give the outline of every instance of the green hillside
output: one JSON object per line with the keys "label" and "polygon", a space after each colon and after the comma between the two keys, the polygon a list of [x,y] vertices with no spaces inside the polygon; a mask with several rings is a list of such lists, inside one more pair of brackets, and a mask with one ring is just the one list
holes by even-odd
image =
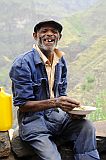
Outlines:
{"label": "green hillside", "polygon": [[[98,109],[97,110],[95,114],[91,114],[90,116],[93,120],[102,119],[106,119],[106,115],[105,117],[106,111],[105,107],[106,105],[106,29],[105,31],[106,23],[105,15],[106,9],[105,10],[106,2],[106,1],[101,1],[103,2],[98,1],[97,5],[94,6],[84,13],[85,12],[80,12],[79,14],[75,14],[75,15],[67,19],[67,21],[71,20],[70,21],[74,29],[73,31],[76,29],[75,33],[77,33],[76,39],[75,43],[77,44],[79,42],[81,46],[85,46],[83,50],[79,50],[79,52],[73,62],[70,58],[71,62],[68,67],[70,76],[69,75],[70,81],[69,88],[71,88],[71,90],[69,90],[69,95],[78,98],[83,104],[90,105],[96,105]],[[71,42],[71,37],[70,40]],[[69,55],[68,58],[69,60]]]}
{"label": "green hillside", "polygon": [[[106,29],[105,31],[106,25],[106,20],[105,16],[106,12],[106,1],[104,0],[101,1],[97,1],[99,2],[95,4],[95,5],[91,7],[87,10],[85,11],[81,11],[69,17],[65,17],[63,20],[63,24],[65,24],[65,29],[64,33],[66,33],[68,38],[68,43],[72,42],[74,36],[74,40],[79,41],[84,44],[86,45],[86,44],[91,42],[95,40],[98,36],[106,35]],[[71,33],[69,35],[69,30]],[[71,35],[71,34],[72,34],[72,38]],[[67,26],[69,27],[66,27]]]}
{"label": "green hillside", "polygon": [[[94,44],[91,45],[90,48],[79,54],[77,58],[74,62],[70,64],[71,72],[72,77],[70,81],[74,84],[74,88],[69,93],[69,95],[78,98],[83,104],[90,105],[98,106],[99,110],[101,109],[101,112],[104,111],[104,115],[102,115],[102,119],[105,119],[106,117],[105,115],[106,111],[106,107],[105,109],[106,103],[106,36],[104,36],[97,39]],[[99,118],[95,116],[94,119]],[[98,102],[98,98],[100,101],[100,102]],[[100,103],[102,104],[97,104]],[[98,109],[97,112],[98,114]]]}

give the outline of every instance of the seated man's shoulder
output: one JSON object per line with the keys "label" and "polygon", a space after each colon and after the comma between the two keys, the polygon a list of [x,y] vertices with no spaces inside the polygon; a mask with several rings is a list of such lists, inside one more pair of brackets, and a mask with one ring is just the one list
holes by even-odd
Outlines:
{"label": "seated man's shoulder", "polygon": [[25,52],[19,55],[14,59],[13,64],[14,67],[17,66],[21,67],[23,63],[28,62],[26,61],[30,61],[29,60],[32,56],[33,55],[33,51],[31,50],[32,51]]}

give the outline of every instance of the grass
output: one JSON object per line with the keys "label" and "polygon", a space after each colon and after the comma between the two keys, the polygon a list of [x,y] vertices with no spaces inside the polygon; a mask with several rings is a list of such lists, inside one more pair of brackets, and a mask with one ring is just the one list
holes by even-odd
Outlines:
{"label": "grass", "polygon": [[94,83],[95,79],[94,75],[87,75],[85,81],[82,85],[81,87],[83,91],[90,91],[93,87],[93,83],[94,85],[93,81]]}
{"label": "grass", "polygon": [[97,108],[98,109],[94,112],[88,115],[88,118],[92,120],[92,121],[105,120],[106,120],[106,107],[105,109],[106,103],[106,90],[104,91],[103,91],[98,95],[96,96],[95,105]]}

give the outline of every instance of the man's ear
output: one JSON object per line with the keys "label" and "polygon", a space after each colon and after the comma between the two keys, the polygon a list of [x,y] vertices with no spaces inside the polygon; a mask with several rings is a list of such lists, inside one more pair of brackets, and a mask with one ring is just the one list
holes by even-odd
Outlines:
{"label": "man's ear", "polygon": [[33,34],[34,39],[36,40],[37,38],[37,33],[35,31]]}
{"label": "man's ear", "polygon": [[59,36],[59,41],[61,39],[62,35],[63,34],[59,33],[60,37]]}

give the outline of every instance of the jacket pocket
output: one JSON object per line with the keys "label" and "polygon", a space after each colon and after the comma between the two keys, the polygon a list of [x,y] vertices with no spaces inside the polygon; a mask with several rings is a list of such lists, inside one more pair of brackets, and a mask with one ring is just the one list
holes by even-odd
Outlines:
{"label": "jacket pocket", "polygon": [[33,86],[34,95],[36,100],[42,100],[47,98],[47,78],[41,78],[37,80],[38,81],[34,83]]}
{"label": "jacket pocket", "polygon": [[58,91],[60,96],[65,95],[66,95],[66,91],[67,85],[66,79],[62,79],[62,81],[58,83]]}

